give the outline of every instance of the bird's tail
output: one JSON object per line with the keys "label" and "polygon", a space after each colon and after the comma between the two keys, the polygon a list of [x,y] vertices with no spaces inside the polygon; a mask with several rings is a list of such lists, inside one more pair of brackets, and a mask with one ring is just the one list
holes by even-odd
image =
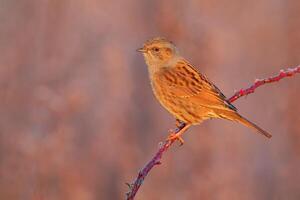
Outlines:
{"label": "bird's tail", "polygon": [[260,133],[261,134],[267,137],[267,138],[271,138],[272,136],[271,134],[262,129],[258,126],[245,118],[238,114],[236,114],[240,116],[239,117],[237,120],[238,121],[242,123],[242,124],[246,126],[254,129]]}
{"label": "bird's tail", "polygon": [[227,111],[225,115],[224,110],[221,115],[223,117],[233,121],[237,121],[237,122],[241,123],[246,126],[256,130],[259,133],[267,137],[267,138],[271,138],[272,136],[271,134],[260,128],[260,127],[246,119],[236,112],[232,111]]}

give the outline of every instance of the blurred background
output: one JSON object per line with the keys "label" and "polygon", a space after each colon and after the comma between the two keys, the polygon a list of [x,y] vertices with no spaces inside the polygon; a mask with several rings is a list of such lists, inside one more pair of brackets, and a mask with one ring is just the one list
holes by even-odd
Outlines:
{"label": "blurred background", "polygon": [[[166,138],[168,130],[175,127],[174,119],[155,100],[150,87],[146,66],[141,55],[135,51],[146,40],[155,36],[164,36],[177,44],[181,54],[212,80],[229,97],[237,90],[246,87],[256,79],[275,75],[282,69],[300,64],[300,1],[294,0],[229,1],[211,0],[172,1],[160,0],[147,1],[135,0],[0,0],[0,200],[51,200],[70,199],[74,200],[123,199],[128,188],[124,183],[134,181],[139,169],[151,158],[158,148],[158,143]],[[300,75],[274,84],[261,87],[254,93],[235,102],[241,114],[273,134],[271,141],[236,123],[219,120],[210,120],[192,128],[184,135],[185,143],[182,147],[175,145],[164,155],[162,165],[153,169],[138,193],[136,199],[155,200],[215,199],[230,200],[300,199],[300,127],[299,106]]]}

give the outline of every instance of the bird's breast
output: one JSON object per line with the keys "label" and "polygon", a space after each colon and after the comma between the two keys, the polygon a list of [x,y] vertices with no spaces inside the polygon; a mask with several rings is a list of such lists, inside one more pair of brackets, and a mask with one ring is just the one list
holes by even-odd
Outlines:
{"label": "bird's breast", "polygon": [[[175,118],[179,119],[184,122],[196,124],[202,121],[203,117],[199,109],[201,109],[198,105],[191,101],[190,102],[188,98],[183,98],[178,96],[171,90],[167,87],[166,88],[166,83],[162,82],[163,78],[162,80],[159,75],[154,75],[152,78],[151,84],[152,86],[153,92],[155,96],[162,106],[172,114]],[[175,77],[174,80],[175,82]]]}

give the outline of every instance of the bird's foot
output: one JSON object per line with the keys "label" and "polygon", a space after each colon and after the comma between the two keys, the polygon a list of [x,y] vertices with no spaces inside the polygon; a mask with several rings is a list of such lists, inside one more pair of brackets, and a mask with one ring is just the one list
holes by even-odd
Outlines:
{"label": "bird's foot", "polygon": [[171,133],[166,140],[170,142],[173,142],[177,140],[178,141],[179,141],[181,147],[184,143],[184,141],[180,135],[182,134],[175,133]]}

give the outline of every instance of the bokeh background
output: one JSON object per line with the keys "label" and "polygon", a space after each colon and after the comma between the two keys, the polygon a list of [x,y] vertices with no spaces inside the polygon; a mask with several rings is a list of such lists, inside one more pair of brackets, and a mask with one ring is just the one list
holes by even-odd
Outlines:
{"label": "bokeh background", "polygon": [[[151,157],[157,149],[158,143],[166,138],[168,129],[174,128],[174,120],[155,100],[150,87],[146,66],[141,55],[135,51],[145,40],[155,36],[163,36],[173,41],[185,57],[212,80],[229,97],[234,91],[247,86],[256,79],[273,75],[283,68],[295,66],[300,63],[300,0],[263,0],[257,1],[221,0],[192,0],[188,1],[142,0],[0,0],[0,200],[75,200],[124,199],[128,189],[125,183],[133,181],[138,171]],[[285,199],[293,200],[300,199],[300,106],[299,101],[300,79],[300,75],[274,84],[261,87],[255,93],[235,102],[240,113],[273,134],[271,141],[236,123],[219,120],[211,120],[190,129],[184,136],[185,144],[181,147],[175,145],[165,154],[162,165],[154,169],[146,179],[136,198],[145,200],[188,199],[248,200]]]}

